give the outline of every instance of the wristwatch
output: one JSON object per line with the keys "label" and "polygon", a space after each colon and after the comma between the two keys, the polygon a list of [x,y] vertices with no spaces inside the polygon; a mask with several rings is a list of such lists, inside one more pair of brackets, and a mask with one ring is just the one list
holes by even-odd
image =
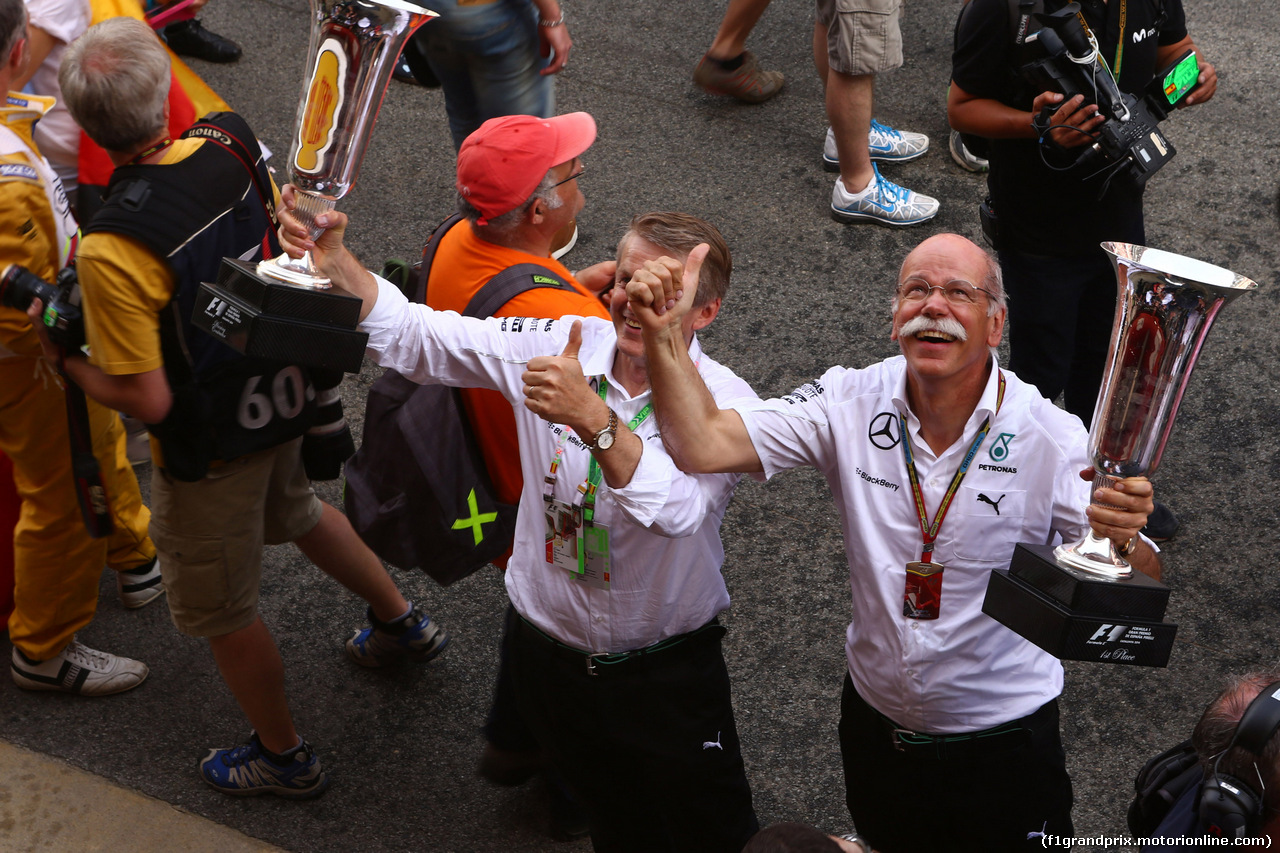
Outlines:
{"label": "wristwatch", "polygon": [[618,421],[616,413],[609,407],[609,418],[606,427],[599,431],[586,446],[592,452],[607,450],[615,443]]}

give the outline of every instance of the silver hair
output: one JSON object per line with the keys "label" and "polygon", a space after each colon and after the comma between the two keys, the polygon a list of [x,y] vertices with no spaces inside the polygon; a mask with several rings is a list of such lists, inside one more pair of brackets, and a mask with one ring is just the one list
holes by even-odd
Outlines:
{"label": "silver hair", "polygon": [[997,256],[989,250],[983,249],[987,262],[987,270],[981,285],[991,296],[989,300],[988,316],[994,315],[997,310],[1007,309],[1007,295],[1003,283],[1002,271]]}
{"label": "silver hair", "polygon": [[[523,220],[525,214],[536,201],[541,200],[551,209],[557,209],[563,205],[563,200],[555,190],[557,182],[553,174],[553,170],[549,170],[532,194],[523,202],[512,210],[495,217],[489,218],[487,227],[498,233],[509,233],[515,230]],[[483,217],[482,213],[469,202],[460,192],[457,197],[458,211],[473,224]]]}
{"label": "silver hair", "polygon": [[129,152],[154,139],[165,127],[165,108],[171,77],[169,57],[158,38],[146,24],[133,18],[119,17],[101,22],[88,30],[67,48],[59,74],[59,83],[67,106],[74,119],[97,144],[110,151]]}

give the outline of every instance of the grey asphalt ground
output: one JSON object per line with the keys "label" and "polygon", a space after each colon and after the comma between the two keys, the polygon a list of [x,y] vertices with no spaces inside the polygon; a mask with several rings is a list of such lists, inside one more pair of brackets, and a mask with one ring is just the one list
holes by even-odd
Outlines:
{"label": "grey asphalt ground", "polygon": [[[362,671],[343,658],[342,640],[363,621],[363,606],[288,547],[268,549],[261,608],[283,652],[296,722],[332,772],[332,789],[315,803],[231,799],[203,786],[194,769],[206,749],[243,740],[248,728],[215,671],[207,645],[176,633],[162,604],[126,613],[104,575],[100,613],[81,636],[88,645],[141,658],[153,669],[149,682],[133,692],[99,700],[25,692],[0,682],[0,738],[25,750],[0,749],[0,849],[196,849],[203,821],[156,841],[141,832],[150,814],[126,798],[115,808],[111,786],[120,786],[292,851],[572,851],[590,847],[548,840],[543,787],[495,788],[475,776],[505,597],[498,573],[488,569],[444,590],[419,573],[394,573],[404,590],[451,629],[454,644],[435,664],[390,673]],[[565,6],[575,47],[558,84],[559,111],[591,111],[601,127],[582,186],[588,200],[571,268],[607,258],[633,212],[681,208],[721,227],[735,255],[734,287],[703,345],[763,393],[782,393],[834,364],[862,365],[892,354],[887,304],[898,266],[910,246],[940,230],[975,236],[984,180],[959,170],[947,156],[945,98],[956,0],[914,0],[903,21],[907,64],[878,82],[876,117],[895,126],[927,132],[934,142],[924,159],[884,169],[895,181],[943,200],[936,221],[908,231],[836,224],[827,216],[831,179],[819,163],[826,118],[811,60],[812,0],[775,0],[749,44],[768,66],[787,73],[787,89],[767,105],[747,106],[701,94],[689,77],[720,21],[724,0],[575,0]],[[1062,723],[1076,790],[1075,822],[1079,836],[1121,836],[1134,774],[1145,758],[1184,737],[1225,674],[1275,663],[1280,635],[1276,550],[1280,357],[1273,320],[1280,292],[1276,204],[1280,10],[1269,2],[1191,0],[1189,28],[1221,76],[1213,102],[1173,116],[1163,126],[1179,154],[1148,186],[1148,243],[1233,269],[1260,282],[1260,290],[1225,309],[1209,338],[1156,479],[1158,493],[1183,519],[1180,535],[1165,547],[1170,619],[1181,626],[1168,669],[1068,664]],[[833,831],[848,828],[836,735],[848,590],[838,522],[824,482],[810,471],[741,486],[724,522],[725,573],[733,598],[726,649],[749,776],[762,823],[799,819]],[[353,218],[349,241],[370,266],[417,253],[426,234],[451,211],[453,161],[439,91],[392,83],[355,190],[339,206]],[[306,47],[307,14],[304,0],[215,0],[204,20],[244,46],[244,59],[229,67],[192,63],[281,156],[288,152]],[[82,843],[58,835],[91,799],[122,825],[122,842],[108,844],[110,820]],[[40,787],[46,767],[69,765],[103,778],[97,788]],[[369,366],[345,383],[348,416],[359,426],[365,392],[378,370]],[[27,749],[55,760],[19,774],[14,766]],[[925,802],[947,790],[913,792]]]}

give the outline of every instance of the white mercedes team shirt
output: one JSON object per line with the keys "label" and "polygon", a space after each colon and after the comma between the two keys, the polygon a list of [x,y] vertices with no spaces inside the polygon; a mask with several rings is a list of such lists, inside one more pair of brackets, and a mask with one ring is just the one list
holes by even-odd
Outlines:
{"label": "white mercedes team shirt", "polygon": [[[531,413],[524,405],[522,375],[532,357],[563,352],[573,320],[582,320],[581,365],[594,390],[601,376],[608,380],[605,402],[614,409],[621,424],[628,424],[651,400],[648,391],[632,398],[611,374],[617,341],[612,323],[603,319],[566,317],[560,320],[509,318],[472,319],[409,302],[397,288],[379,278],[380,296],[360,328],[369,333],[368,353],[378,364],[397,370],[416,382],[496,389],[514,404],[524,485],[506,584],[514,609],[540,629],[569,646],[594,653],[630,651],[701,627],[730,605],[720,568],[725,557],[718,529],[739,474],[691,475],[678,471],[663,445],[653,413],[634,429],[645,445],[637,469],[627,486],[614,490],[602,481],[597,494],[595,520],[610,530],[612,564],[610,589],[598,589],[579,582],[546,560],[543,484],[559,446],[565,448],[553,491],[557,500],[571,502],[588,475],[590,453],[576,435]],[[689,353],[718,403],[725,407],[758,399],[745,382],[703,354],[695,338]]]}
{"label": "white mercedes team shirt", "polygon": [[[1027,715],[1062,692],[1063,669],[1057,660],[980,611],[991,570],[1008,567],[1015,544],[1071,541],[1085,535],[1091,487],[1078,473],[1088,467],[1087,434],[1080,420],[1046,401],[1035,388],[1004,370],[1007,386],[1002,407],[996,415],[998,373],[995,369],[959,441],[937,456],[919,434],[920,424],[907,407],[905,358],[899,356],[861,370],[838,367],[781,398],[739,408],[767,476],[805,464],[825,474],[842,517],[852,594],[852,620],[847,630],[846,651],[851,678],[862,698],[894,722],[918,732],[959,733],[985,729]],[[922,535],[901,444],[899,412],[905,412],[914,456],[930,522],[986,417],[992,416],[989,433],[972,462],[939,532],[932,559],[944,565],[939,619],[916,620],[903,616],[906,563],[921,559]]]}

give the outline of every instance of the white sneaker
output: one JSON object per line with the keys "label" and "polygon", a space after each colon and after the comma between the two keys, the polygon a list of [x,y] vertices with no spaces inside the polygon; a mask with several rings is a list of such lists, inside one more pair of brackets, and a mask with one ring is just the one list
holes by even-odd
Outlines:
{"label": "white sneaker", "polygon": [[42,662],[29,661],[15,646],[12,655],[11,669],[14,682],[23,689],[67,692],[90,696],[99,696],[123,692],[142,684],[150,671],[142,662],[92,649],[74,639],[59,655]]}
{"label": "white sneaker", "polygon": [[[926,153],[929,147],[929,139],[927,135],[906,131],[897,130],[872,119],[868,139],[870,159],[874,161],[889,162],[904,162],[916,159]],[[833,130],[828,127],[824,143],[823,160],[824,170],[832,172],[839,172],[839,159]]]}
{"label": "white sneaker", "polygon": [[161,581],[161,571],[157,556],[149,565],[142,567],[148,571],[141,573],[115,571],[117,587],[122,604],[129,609],[135,609],[144,606],[162,595],[164,591]]}
{"label": "white sneaker", "polygon": [[940,205],[937,199],[919,194],[898,185],[882,177],[873,163],[874,179],[871,185],[861,193],[852,194],[847,191],[841,179],[837,178],[833,190],[831,207],[834,218],[845,223],[868,221],[891,226],[908,226],[920,224],[933,218],[938,212]]}
{"label": "white sneaker", "polygon": [[949,143],[950,152],[953,160],[962,168],[971,172],[980,173],[989,171],[989,161],[976,155],[965,146],[961,134],[953,129],[950,134]]}

